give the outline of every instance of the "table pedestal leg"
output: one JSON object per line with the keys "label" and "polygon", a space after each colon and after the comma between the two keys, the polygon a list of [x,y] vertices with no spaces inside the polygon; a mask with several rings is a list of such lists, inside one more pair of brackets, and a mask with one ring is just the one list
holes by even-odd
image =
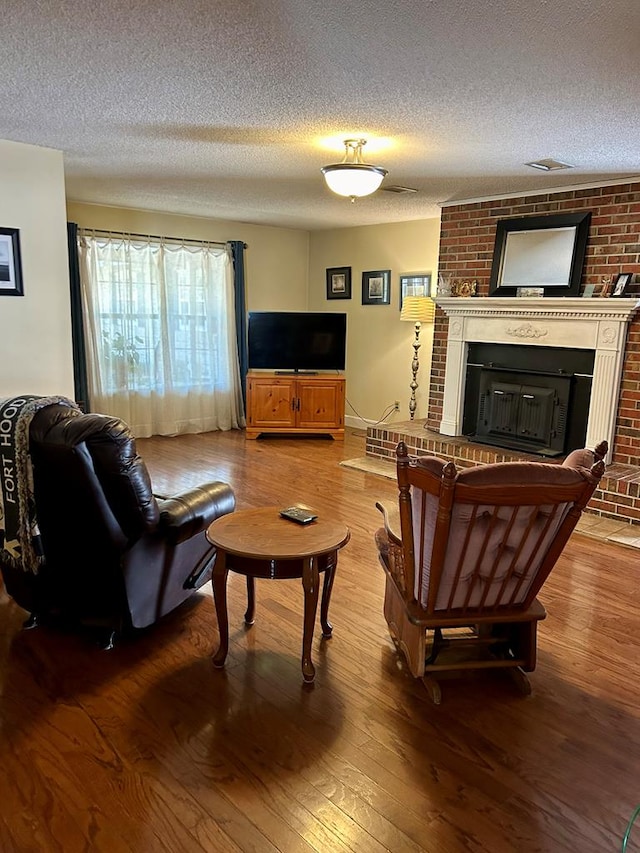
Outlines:
{"label": "table pedestal leg", "polygon": [[226,564],[226,554],[222,549],[218,549],[212,577],[212,583],[219,633],[220,644],[213,658],[214,666],[219,668],[223,667],[228,653],[229,637],[228,612],[227,610],[226,589],[228,570]]}
{"label": "table pedestal leg", "polygon": [[247,592],[247,609],[244,616],[245,625],[253,625],[255,620],[255,579],[247,574],[246,580]]}
{"label": "table pedestal leg", "polygon": [[[323,634],[323,637],[327,639],[332,637],[332,626],[328,620],[328,612],[335,572],[336,564],[335,562],[325,570],[323,590],[320,613],[320,617]],[[337,553],[335,559],[337,562]]]}
{"label": "table pedestal leg", "polygon": [[315,669],[311,660],[311,651],[318,599],[319,587],[319,575],[317,557],[304,558],[302,580],[304,592],[304,617],[302,663],[302,670],[304,681],[308,683],[313,682],[315,675]]}

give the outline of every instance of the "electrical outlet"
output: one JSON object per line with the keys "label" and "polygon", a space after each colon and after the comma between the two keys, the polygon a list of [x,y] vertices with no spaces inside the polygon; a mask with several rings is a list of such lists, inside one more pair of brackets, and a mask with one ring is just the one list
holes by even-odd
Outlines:
{"label": "electrical outlet", "polygon": [[394,409],[395,411],[399,411],[400,409],[400,403],[397,399],[394,404]]}

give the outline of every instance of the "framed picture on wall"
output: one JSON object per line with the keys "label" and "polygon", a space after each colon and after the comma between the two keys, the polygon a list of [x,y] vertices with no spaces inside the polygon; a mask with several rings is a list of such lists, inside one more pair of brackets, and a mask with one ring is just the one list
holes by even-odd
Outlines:
{"label": "framed picture on wall", "polygon": [[362,273],[362,305],[386,305],[390,304],[390,282],[391,270],[379,270],[377,271],[366,271]]}
{"label": "framed picture on wall", "polygon": [[19,237],[19,230],[14,228],[6,228],[0,227],[0,295],[17,296],[23,296],[23,286]]}
{"label": "framed picture on wall", "polygon": [[400,296],[399,305],[401,311],[404,299],[407,296],[429,297],[431,294],[431,272],[427,273],[414,273],[400,274],[399,284],[400,282]]}
{"label": "framed picture on wall", "polygon": [[350,299],[352,294],[351,291],[351,267],[341,267],[337,268],[326,268],[326,299]]}

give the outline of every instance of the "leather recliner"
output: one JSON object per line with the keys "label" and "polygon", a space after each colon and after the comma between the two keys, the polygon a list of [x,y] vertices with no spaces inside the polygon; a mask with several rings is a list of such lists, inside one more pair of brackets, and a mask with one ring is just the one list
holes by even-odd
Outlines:
{"label": "leather recliner", "polygon": [[99,414],[86,414],[55,403],[37,412],[31,421],[29,447],[33,471],[33,490],[45,561],[37,575],[3,567],[3,575],[7,592],[32,615],[32,621],[51,613],[75,622],[108,630],[106,645],[112,644],[114,634],[150,625],[183,602],[211,577],[215,551],[204,534],[212,520],[235,509],[235,496],[230,486],[222,482],[211,482],[169,498],[155,498],[148,470],[136,450],[135,436],[121,419]]}

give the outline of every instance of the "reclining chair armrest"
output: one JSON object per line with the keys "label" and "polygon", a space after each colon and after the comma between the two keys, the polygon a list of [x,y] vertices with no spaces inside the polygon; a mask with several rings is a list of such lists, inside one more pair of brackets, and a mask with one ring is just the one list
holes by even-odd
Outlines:
{"label": "reclining chair armrest", "polygon": [[214,519],[231,512],[235,509],[235,496],[231,486],[222,482],[210,482],[178,495],[158,500],[158,505],[160,512],[160,528],[173,544],[178,544],[205,530]]}
{"label": "reclining chair armrest", "polygon": [[399,508],[396,504],[389,502],[376,502],[376,508],[382,512],[385,529],[390,539],[400,546],[402,545],[401,527],[400,520]]}

